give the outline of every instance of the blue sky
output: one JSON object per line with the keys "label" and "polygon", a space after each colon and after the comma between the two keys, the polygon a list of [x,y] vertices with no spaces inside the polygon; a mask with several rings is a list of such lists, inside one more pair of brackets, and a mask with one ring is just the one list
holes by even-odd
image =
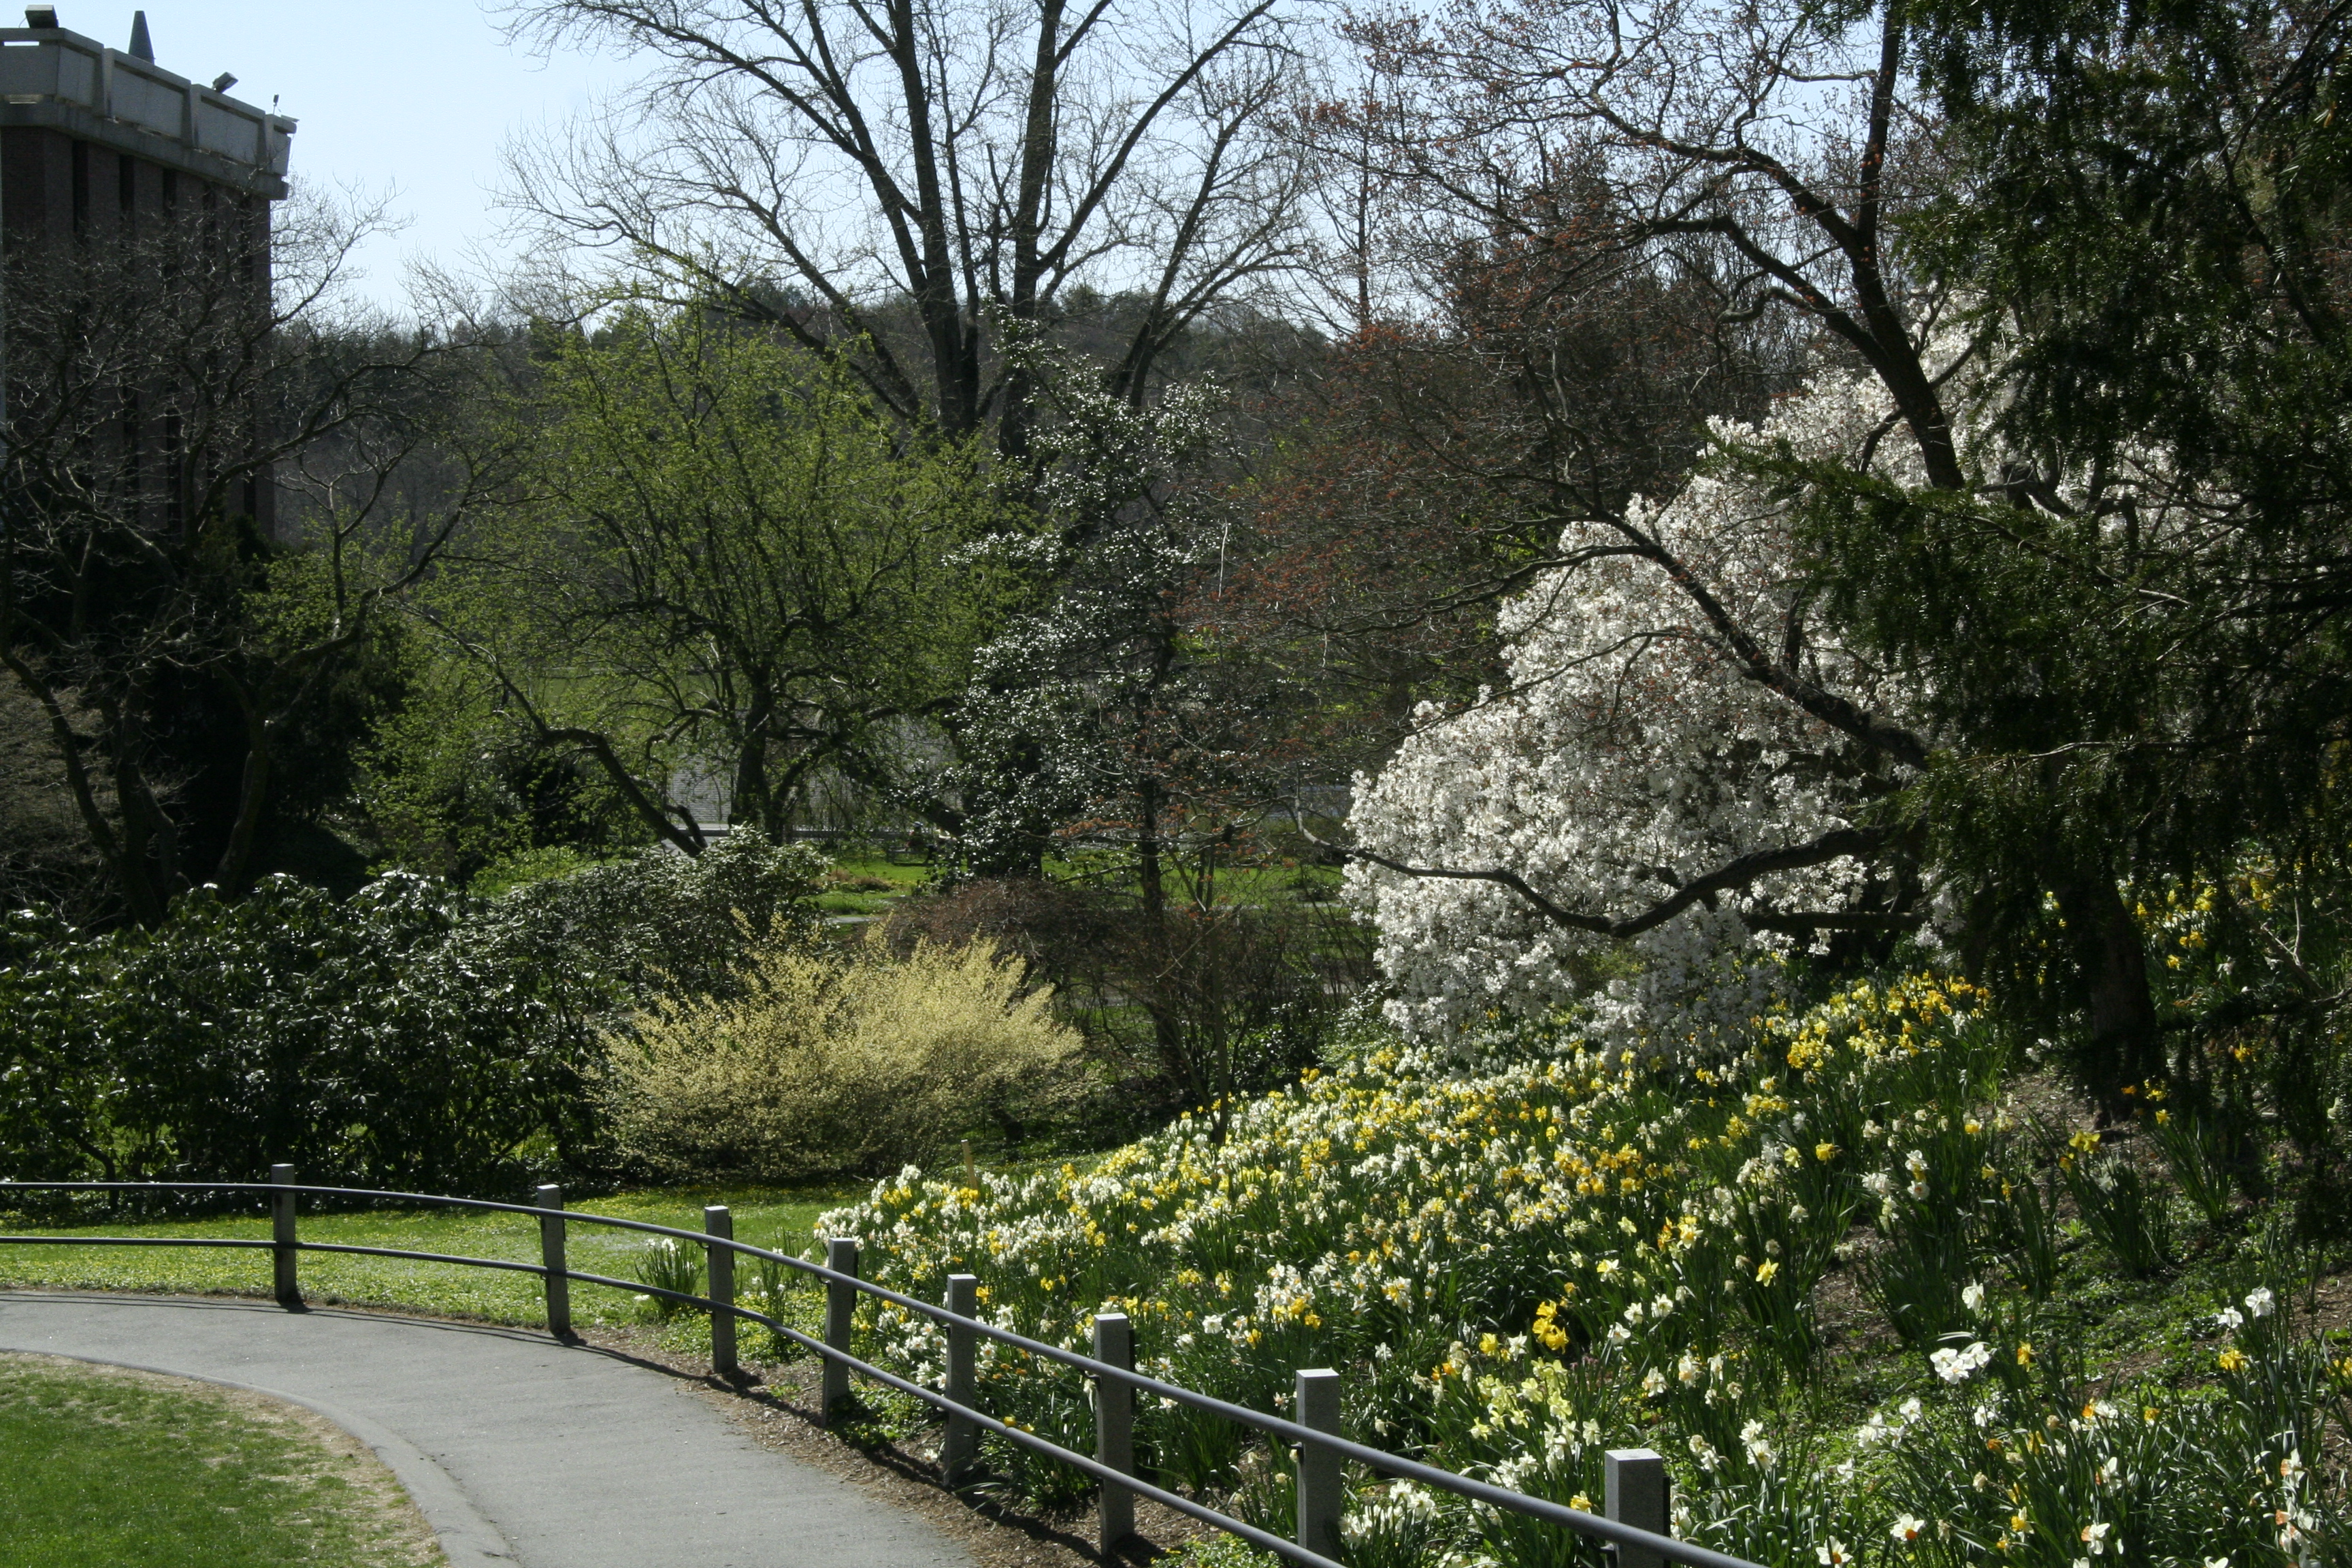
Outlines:
{"label": "blue sky", "polygon": [[[499,220],[491,199],[505,142],[542,123],[557,122],[633,79],[641,68],[625,61],[573,53],[541,60],[509,46],[478,0],[147,0],[139,7],[114,0],[57,0],[59,26],[120,48],[127,47],[134,8],[146,10],[159,65],[205,82],[227,70],[239,79],[231,95],[299,119],[292,153],[294,177],[343,182],[374,192],[395,191],[394,210],[410,220],[405,232],[373,243],[362,258],[366,292],[391,306],[402,301],[404,260],[419,253],[462,266],[470,246],[492,246]],[[2,0],[8,24],[21,26],[19,4]]]}

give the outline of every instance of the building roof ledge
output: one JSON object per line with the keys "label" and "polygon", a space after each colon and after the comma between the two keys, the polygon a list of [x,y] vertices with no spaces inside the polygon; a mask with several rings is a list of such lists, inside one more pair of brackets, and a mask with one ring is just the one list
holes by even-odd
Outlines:
{"label": "building roof ledge", "polygon": [[100,142],[271,197],[283,197],[295,120],[257,107],[65,29],[0,28],[0,125],[39,124]]}

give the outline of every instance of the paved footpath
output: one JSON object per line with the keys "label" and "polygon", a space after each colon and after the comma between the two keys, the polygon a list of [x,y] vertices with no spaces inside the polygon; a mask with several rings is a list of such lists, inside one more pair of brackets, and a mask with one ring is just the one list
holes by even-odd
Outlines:
{"label": "paved footpath", "polygon": [[396,1474],[438,1533],[453,1568],[973,1568],[971,1556],[919,1518],[865,1494],[852,1483],[759,1446],[669,1374],[591,1347],[560,1345],[542,1333],[326,1308],[289,1312],[266,1303],[226,1300],[0,1291],[0,1347],[100,1361],[247,1387],[308,1405],[369,1444]]}

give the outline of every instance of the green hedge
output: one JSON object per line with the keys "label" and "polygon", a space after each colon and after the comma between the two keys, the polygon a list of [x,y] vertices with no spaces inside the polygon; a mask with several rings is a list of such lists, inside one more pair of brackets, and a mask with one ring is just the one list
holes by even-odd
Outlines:
{"label": "green hedge", "polygon": [[294,1162],[309,1182],[511,1194],[530,1174],[592,1159],[595,1133],[586,1084],[604,1022],[653,994],[719,986],[747,941],[803,920],[822,858],[745,835],[694,860],[661,850],[482,900],[410,874],[384,876],[345,900],[285,878],[268,879],[240,900],[205,888],[182,897],[158,929],[86,934],[35,910],[0,920],[0,1175],[19,1180],[258,1178],[273,1160]]}

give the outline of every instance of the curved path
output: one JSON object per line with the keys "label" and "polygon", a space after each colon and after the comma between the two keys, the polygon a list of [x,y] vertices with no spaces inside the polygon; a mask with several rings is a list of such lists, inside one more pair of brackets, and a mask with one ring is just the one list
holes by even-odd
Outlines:
{"label": "curved path", "polygon": [[973,1568],[970,1555],[918,1517],[863,1494],[855,1485],[759,1446],[668,1374],[594,1348],[557,1343],[542,1333],[326,1308],[295,1311],[246,1300],[0,1290],[0,1347],[116,1363],[250,1388],[309,1406],[371,1445],[401,1480],[439,1535],[452,1568]]}

